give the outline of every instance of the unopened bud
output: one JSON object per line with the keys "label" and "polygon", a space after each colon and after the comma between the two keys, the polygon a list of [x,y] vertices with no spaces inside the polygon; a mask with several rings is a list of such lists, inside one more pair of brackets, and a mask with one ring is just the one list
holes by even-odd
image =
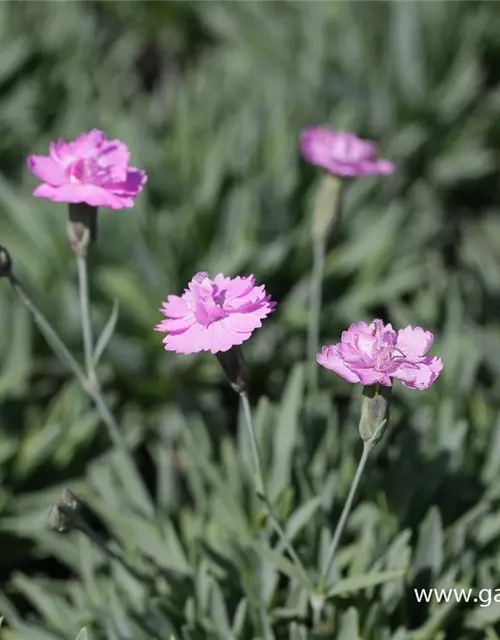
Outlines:
{"label": "unopened bud", "polygon": [[9,253],[6,248],[2,245],[0,245],[0,277],[9,277],[11,274],[12,266],[12,262],[11,257]]}
{"label": "unopened bud", "polygon": [[78,512],[66,503],[57,503],[50,508],[48,516],[50,527],[59,533],[68,533],[76,528],[78,519]]}
{"label": "unopened bud", "polygon": [[65,488],[62,493],[62,501],[73,509],[77,511],[81,511],[82,504],[78,497],[69,489]]}
{"label": "unopened bud", "polygon": [[69,203],[69,212],[68,235],[71,248],[76,254],[85,255],[89,245],[97,239],[97,222],[98,208],[84,203]]}
{"label": "unopened bud", "polygon": [[216,353],[216,356],[230,382],[233,389],[239,394],[247,392],[249,385],[249,377],[248,368],[243,356],[242,349],[238,346],[234,346],[229,351]]}
{"label": "unopened bud", "polygon": [[61,496],[62,500],[53,505],[49,511],[49,526],[56,531],[60,533],[67,533],[78,527],[81,508],[82,504],[75,494],[68,489],[64,489]]}
{"label": "unopened bud", "polygon": [[376,384],[363,387],[363,393],[361,415],[359,426],[359,431],[361,438],[373,448],[380,440],[383,436],[386,430],[388,425],[390,404],[392,395],[392,387],[387,387],[383,385]]}

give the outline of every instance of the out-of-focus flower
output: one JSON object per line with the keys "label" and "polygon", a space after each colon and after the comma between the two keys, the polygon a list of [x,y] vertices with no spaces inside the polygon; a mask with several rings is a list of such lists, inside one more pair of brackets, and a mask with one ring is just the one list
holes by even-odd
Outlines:
{"label": "out-of-focus flower", "polygon": [[94,207],[102,206],[112,209],[131,208],[134,204],[135,198],[142,188],[147,179],[145,172],[129,166],[129,152],[125,144],[119,140],[108,140],[105,133],[95,129],[89,132],[81,134],[73,143],[61,139],[55,143],[51,143],[49,156],[30,155],[27,160],[28,167],[43,183],[34,190],[34,196],[47,198],[55,202],[86,203]]}
{"label": "out-of-focus flower", "polygon": [[393,173],[396,169],[395,165],[388,161],[377,157],[378,149],[373,142],[359,138],[354,134],[349,132],[333,131],[325,127],[310,127],[302,131],[300,138],[301,153],[306,160],[325,169],[333,175],[346,178],[351,178],[363,175],[383,175]]}
{"label": "out-of-focus flower", "polygon": [[236,345],[240,345],[249,338],[255,329],[261,327],[263,318],[273,311],[276,305],[266,293],[264,286],[256,286],[254,276],[230,278],[218,273],[212,281],[207,273],[201,272],[194,276],[182,296],[170,295],[159,310],[168,318],[156,325],[155,330],[167,333],[163,341],[165,349],[186,354],[209,350],[213,354],[227,351]]}
{"label": "out-of-focus flower", "polygon": [[426,355],[433,343],[433,334],[418,327],[414,328],[410,326],[396,332],[390,324],[384,325],[381,320],[374,320],[369,326],[364,322],[351,325],[349,329],[342,333],[341,342],[335,345],[325,346],[317,357],[318,364],[334,371],[350,382],[371,385],[378,383],[387,386],[392,386],[392,378],[397,378],[407,387],[424,391],[435,382],[443,367],[442,359],[435,357],[431,357]]}

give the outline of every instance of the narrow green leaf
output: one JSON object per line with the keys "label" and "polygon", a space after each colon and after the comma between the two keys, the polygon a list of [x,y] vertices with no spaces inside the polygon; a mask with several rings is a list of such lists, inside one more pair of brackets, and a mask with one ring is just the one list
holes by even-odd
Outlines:
{"label": "narrow green leaf", "polygon": [[93,359],[95,365],[97,365],[101,357],[109,343],[114,332],[119,313],[119,303],[117,299],[114,299],[113,306],[110,315],[102,332],[99,337],[94,350]]}
{"label": "narrow green leaf", "polygon": [[257,540],[249,540],[248,542],[261,557],[267,560],[275,565],[277,569],[292,579],[300,583],[305,589],[310,590],[311,588],[311,582],[303,574],[298,567],[286,558],[276,551]]}
{"label": "narrow green leaf", "polygon": [[433,506],[429,511],[420,528],[419,535],[412,572],[412,578],[415,579],[421,572],[430,571],[433,577],[439,575],[443,562],[444,556],[444,538],[441,517],[438,509]]}
{"label": "narrow green leaf", "polygon": [[288,379],[282,399],[278,421],[274,431],[273,447],[274,457],[272,477],[270,482],[272,496],[276,496],[285,485],[289,483],[291,474],[293,451],[297,443],[299,415],[302,402],[304,378],[303,365],[296,365]]}
{"label": "narrow green leaf", "polygon": [[350,607],[346,612],[342,614],[338,636],[339,640],[361,640],[359,633],[359,618],[357,610],[353,607]]}
{"label": "narrow green leaf", "polygon": [[378,585],[391,580],[402,577],[405,572],[397,570],[399,571],[386,571],[350,577],[337,582],[328,592],[326,596],[331,597],[339,595],[344,595]]}

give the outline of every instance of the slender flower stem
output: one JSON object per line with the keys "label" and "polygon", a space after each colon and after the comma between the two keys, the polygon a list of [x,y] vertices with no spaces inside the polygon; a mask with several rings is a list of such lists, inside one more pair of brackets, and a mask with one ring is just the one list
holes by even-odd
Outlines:
{"label": "slender flower stem", "polygon": [[364,442],[363,450],[350,490],[339,521],[336,527],[328,552],[326,566],[320,577],[319,586],[320,592],[324,590],[335,556],[339,543],[352,507],[355,494],[368,459],[371,447],[369,442]]}
{"label": "slender flower stem", "polygon": [[326,248],[326,236],[318,236],[313,239],[313,265],[310,289],[310,303],[308,322],[308,338],[307,347],[308,359],[310,370],[309,375],[310,391],[314,392],[317,388],[318,384],[318,366],[316,360],[316,355],[319,347],[320,329],[320,322],[322,298],[322,284],[324,268]]}
{"label": "slender flower stem", "polygon": [[134,577],[141,580],[146,580],[149,576],[144,573],[139,571],[129,564],[123,555],[109,547],[103,539],[87,525],[85,521],[80,517],[75,528],[88,537],[96,546],[100,548],[109,559],[117,562]]}
{"label": "slender flower stem", "polygon": [[240,395],[241,403],[248,432],[250,439],[254,468],[254,477],[257,495],[260,497],[265,495],[265,488],[261,460],[258,443],[253,423],[250,405],[247,394],[243,391]]}
{"label": "slender flower stem", "polygon": [[76,257],[78,276],[81,319],[85,363],[87,378],[91,384],[97,385],[97,381],[93,359],[93,341],[92,328],[90,316],[88,283],[87,266],[86,256],[84,252],[76,252]]}
{"label": "slender flower stem", "polygon": [[117,423],[106,401],[100,390],[95,384],[88,380],[81,366],[72,355],[31,297],[13,273],[9,275],[10,284],[20,300],[31,313],[35,322],[51,347],[60,360],[73,374],[79,383],[82,389],[93,401],[101,417],[107,428],[111,441],[121,450],[127,450]]}
{"label": "slender flower stem", "polygon": [[309,394],[315,393],[318,386],[318,368],[316,362],[316,356],[319,346],[321,309],[322,303],[322,285],[324,270],[327,240],[333,226],[337,224],[341,214],[343,187],[342,179],[332,175],[325,175],[320,185],[313,211],[312,229],[313,263],[310,285],[309,310],[307,344],[307,358],[310,370],[308,378],[309,382]]}
{"label": "slender flower stem", "polygon": [[271,502],[267,496],[262,469],[261,458],[258,443],[253,423],[249,401],[246,392],[241,392],[240,397],[248,433],[250,438],[252,451],[254,462],[254,476],[257,496],[266,507],[267,514],[270,521],[285,548],[293,561],[302,574],[306,582],[312,585],[311,581],[305,568],[292,545],[288,539],[275,514]]}

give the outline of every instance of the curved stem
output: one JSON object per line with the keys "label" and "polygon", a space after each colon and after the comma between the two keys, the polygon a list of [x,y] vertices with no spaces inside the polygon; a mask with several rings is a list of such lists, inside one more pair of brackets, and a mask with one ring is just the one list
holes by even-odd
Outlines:
{"label": "curved stem", "polygon": [[369,442],[364,442],[363,450],[350,490],[339,521],[337,525],[328,551],[325,569],[320,576],[319,587],[320,591],[324,590],[335,556],[339,543],[352,507],[355,494],[368,459],[371,448]]}
{"label": "curved stem", "polygon": [[250,438],[252,451],[254,462],[254,476],[257,496],[266,507],[267,515],[274,529],[291,558],[304,577],[304,580],[312,586],[311,581],[305,568],[292,545],[288,539],[275,514],[271,503],[266,492],[260,454],[257,437],[254,429],[250,406],[247,394],[243,391],[240,395],[240,397],[248,433]]}

